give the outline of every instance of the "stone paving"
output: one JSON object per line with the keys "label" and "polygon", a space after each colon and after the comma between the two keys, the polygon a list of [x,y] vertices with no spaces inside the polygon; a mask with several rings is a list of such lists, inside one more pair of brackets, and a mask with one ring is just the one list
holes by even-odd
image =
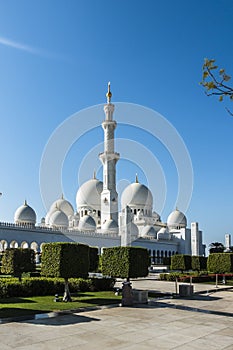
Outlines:
{"label": "stone paving", "polygon": [[[9,323],[0,325],[0,350],[14,349],[21,350],[53,349],[60,350],[65,349],[70,350],[75,349],[84,350],[122,349],[126,350],[169,349],[204,349],[208,350],[217,349],[233,349],[233,290],[223,291],[220,287],[217,293],[210,292],[196,295],[189,299],[181,298],[154,299],[147,305],[138,305],[130,308],[122,307],[107,308],[51,318]],[[156,281],[156,287],[152,290],[169,289],[167,282]],[[142,284],[150,289],[152,282],[143,280]],[[136,288],[141,288],[141,281],[134,282]],[[175,287],[171,283],[170,288]]]}

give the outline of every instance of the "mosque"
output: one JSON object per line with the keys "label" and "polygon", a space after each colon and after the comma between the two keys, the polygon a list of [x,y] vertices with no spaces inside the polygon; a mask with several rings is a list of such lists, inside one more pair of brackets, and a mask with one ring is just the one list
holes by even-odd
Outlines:
{"label": "mosque", "polygon": [[[9,247],[30,247],[40,254],[43,243],[61,241],[82,243],[98,247],[100,252],[103,247],[124,246],[140,246],[148,249],[153,263],[160,263],[164,257],[168,257],[176,254],[205,255],[205,246],[202,241],[202,231],[199,230],[197,222],[191,222],[191,228],[187,228],[187,220],[184,214],[177,209],[171,212],[166,222],[162,222],[159,214],[153,211],[153,196],[149,188],[140,183],[136,174],[135,182],[126,187],[123,192],[119,203],[116,185],[116,164],[120,157],[119,153],[115,152],[114,145],[114,134],[117,124],[113,117],[115,107],[111,102],[112,94],[108,83],[107,102],[104,106],[105,119],[102,123],[104,134],[104,151],[98,155],[103,167],[103,181],[97,180],[95,173],[92,178],[81,185],[77,192],[76,199],[76,212],[70,202],[65,199],[63,195],[52,204],[46,216],[38,224],[35,210],[26,202],[16,210],[14,217],[14,223],[8,223],[0,222],[0,252]],[[120,204],[121,210],[117,209]]]}

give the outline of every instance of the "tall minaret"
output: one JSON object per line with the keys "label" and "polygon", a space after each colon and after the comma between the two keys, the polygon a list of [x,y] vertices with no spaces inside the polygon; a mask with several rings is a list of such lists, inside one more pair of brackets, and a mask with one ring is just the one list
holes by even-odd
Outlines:
{"label": "tall minaret", "polygon": [[110,81],[108,84],[108,91],[106,94],[107,100],[107,104],[104,105],[105,119],[102,123],[102,127],[104,131],[104,152],[99,155],[99,157],[103,165],[103,190],[101,194],[101,226],[103,226],[106,221],[112,219],[118,224],[118,195],[116,189],[116,164],[119,158],[119,153],[114,152],[114,131],[116,127],[117,123],[113,119],[114,106],[111,101],[112,94],[110,90]]}

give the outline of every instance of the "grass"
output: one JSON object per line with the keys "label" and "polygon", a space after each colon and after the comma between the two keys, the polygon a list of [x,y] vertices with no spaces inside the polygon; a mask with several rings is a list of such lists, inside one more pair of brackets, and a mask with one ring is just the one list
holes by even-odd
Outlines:
{"label": "grass", "polygon": [[104,305],[119,303],[121,296],[115,296],[114,292],[110,291],[104,292],[87,292],[79,293],[75,296],[72,296],[72,302],[62,302],[62,296],[58,296],[61,302],[54,302],[54,296],[47,296],[25,297],[19,297],[0,299],[0,318],[5,318],[22,316],[33,315],[39,313],[45,313],[54,311],[69,310],[85,307]]}

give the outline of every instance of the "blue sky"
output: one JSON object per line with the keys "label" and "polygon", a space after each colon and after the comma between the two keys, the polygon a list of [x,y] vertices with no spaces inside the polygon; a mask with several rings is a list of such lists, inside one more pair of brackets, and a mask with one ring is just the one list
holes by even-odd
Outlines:
{"label": "blue sky", "polygon": [[[233,120],[225,110],[225,102],[220,103],[214,98],[207,97],[198,83],[201,79],[201,68],[205,57],[215,58],[220,67],[224,67],[229,75],[233,75],[232,59],[233,47],[230,40],[233,30],[233,4],[231,0],[207,1],[166,1],[162,0],[132,1],[83,1],[76,0],[60,1],[0,0],[0,112],[1,120],[0,155],[1,162],[0,191],[4,194],[0,199],[0,220],[12,222],[15,210],[26,199],[36,211],[39,219],[46,214],[40,195],[39,176],[40,163],[44,148],[54,130],[71,115],[85,108],[105,102],[106,82],[111,81],[114,101],[135,103],[158,111],[175,127],[183,139],[190,154],[194,173],[194,186],[192,199],[187,213],[188,221],[199,221],[200,228],[204,230],[204,242],[223,241],[225,233],[232,233],[233,191],[232,180]],[[161,144],[145,132],[119,125],[116,135],[120,138],[134,139],[152,151],[159,160],[165,174],[167,185],[167,198],[162,215],[164,221],[173,208],[177,189],[177,176],[175,167],[170,156]],[[89,132],[73,145],[64,163],[62,174],[64,193],[75,207],[75,194],[78,186],[77,175],[80,163],[87,152],[102,140],[102,131],[100,127]],[[142,182],[147,178],[143,171],[123,160],[118,165],[118,177],[133,182],[135,170],[139,172]],[[86,179],[92,175],[87,172]],[[100,114],[100,124],[103,118]]]}

